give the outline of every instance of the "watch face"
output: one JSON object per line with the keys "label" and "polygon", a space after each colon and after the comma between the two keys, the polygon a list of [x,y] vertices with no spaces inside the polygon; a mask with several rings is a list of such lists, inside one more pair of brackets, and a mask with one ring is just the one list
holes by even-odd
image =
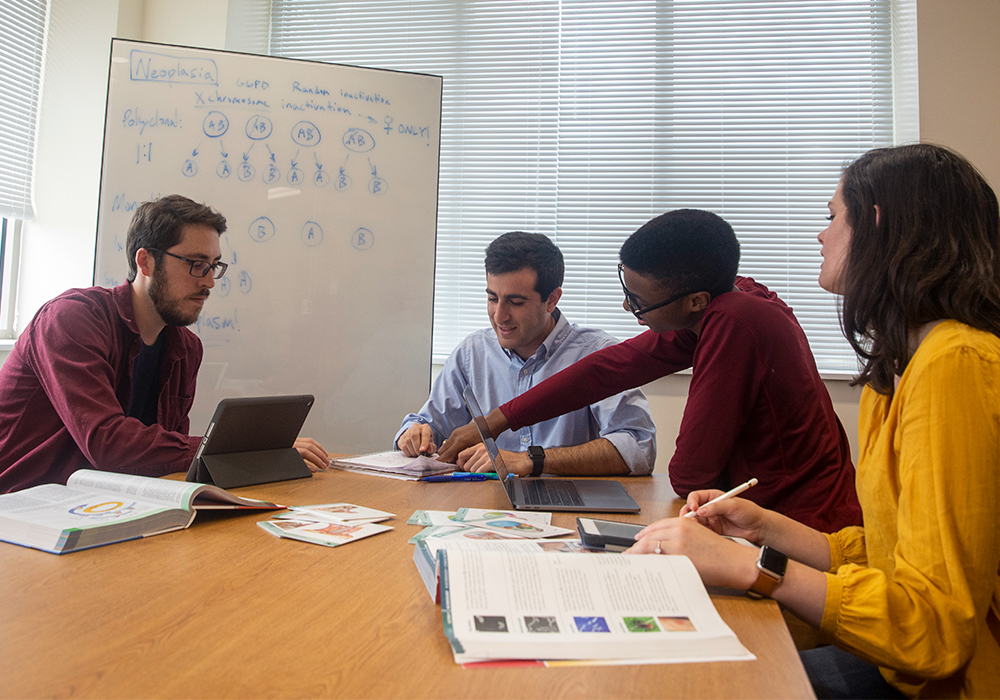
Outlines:
{"label": "watch face", "polygon": [[779,551],[766,546],[762,548],[760,555],[760,566],[768,571],[775,573],[780,577],[784,575],[787,567],[788,557]]}

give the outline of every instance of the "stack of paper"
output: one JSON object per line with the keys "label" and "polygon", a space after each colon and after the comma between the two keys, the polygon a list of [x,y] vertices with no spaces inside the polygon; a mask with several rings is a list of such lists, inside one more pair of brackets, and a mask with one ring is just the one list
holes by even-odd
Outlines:
{"label": "stack of paper", "polygon": [[503,539],[507,538],[532,539],[556,537],[574,533],[573,530],[552,526],[551,521],[552,514],[543,512],[520,512],[483,509],[462,508],[455,512],[418,510],[408,519],[407,524],[424,526],[425,530],[410,538],[410,544],[429,537],[460,537],[468,539]]}
{"label": "stack of paper", "polygon": [[347,458],[339,458],[332,461],[331,466],[335,468],[345,470],[404,480],[418,480],[423,477],[454,472],[456,465],[441,462],[429,456],[408,457],[399,451],[389,451]]}
{"label": "stack of paper", "polygon": [[377,524],[394,516],[394,514],[348,503],[332,503],[306,506],[291,506],[289,512],[280,514],[270,521],[261,521],[257,523],[263,529],[273,535],[331,547],[338,546],[394,529],[389,526]]}

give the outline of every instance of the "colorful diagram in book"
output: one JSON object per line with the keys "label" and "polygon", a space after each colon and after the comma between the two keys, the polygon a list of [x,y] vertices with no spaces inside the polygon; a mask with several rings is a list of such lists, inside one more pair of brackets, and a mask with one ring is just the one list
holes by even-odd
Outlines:
{"label": "colorful diagram in book", "polygon": [[65,484],[44,484],[13,493],[0,495],[0,539],[13,543],[55,553],[61,553],[149,536],[187,527],[193,521],[196,510],[281,509],[277,504],[238,497],[215,486],[132,475],[83,469],[73,473]]}
{"label": "colorful diagram in book", "polygon": [[676,556],[645,556],[610,553],[532,553],[514,550],[514,543],[503,543],[503,548],[480,549],[441,546],[437,552],[443,628],[458,663],[502,659],[582,659],[653,660],[659,663],[704,661],[749,660],[754,658],[719,616],[689,558]]}

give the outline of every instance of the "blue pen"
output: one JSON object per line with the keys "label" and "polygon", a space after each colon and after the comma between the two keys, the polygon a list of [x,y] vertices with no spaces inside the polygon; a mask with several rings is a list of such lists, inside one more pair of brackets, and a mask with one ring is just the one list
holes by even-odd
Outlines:
{"label": "blue pen", "polygon": [[497,478],[495,474],[460,472],[455,472],[450,474],[434,475],[422,478],[421,480],[431,482],[469,481],[480,481]]}

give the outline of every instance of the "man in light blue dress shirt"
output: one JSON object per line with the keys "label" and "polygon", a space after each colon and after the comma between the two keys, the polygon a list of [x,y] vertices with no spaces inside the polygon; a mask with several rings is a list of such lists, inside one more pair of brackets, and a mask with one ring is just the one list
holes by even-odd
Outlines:
{"label": "man in light blue dress shirt", "polygon": [[[393,443],[408,456],[433,453],[454,429],[470,422],[471,417],[463,401],[463,391],[469,383],[486,413],[592,352],[619,341],[599,329],[583,328],[570,323],[556,306],[561,297],[564,268],[562,253],[545,235],[514,232],[501,235],[486,250],[487,302],[491,328],[479,330],[463,340],[448,358],[433,385],[429,399],[418,413],[407,415]],[[652,472],[655,460],[655,430],[647,401],[641,391],[635,388],[563,416],[502,435],[497,441],[510,472],[521,475],[644,475]],[[485,471],[493,469],[481,443],[459,453],[456,466],[467,471]]]}

